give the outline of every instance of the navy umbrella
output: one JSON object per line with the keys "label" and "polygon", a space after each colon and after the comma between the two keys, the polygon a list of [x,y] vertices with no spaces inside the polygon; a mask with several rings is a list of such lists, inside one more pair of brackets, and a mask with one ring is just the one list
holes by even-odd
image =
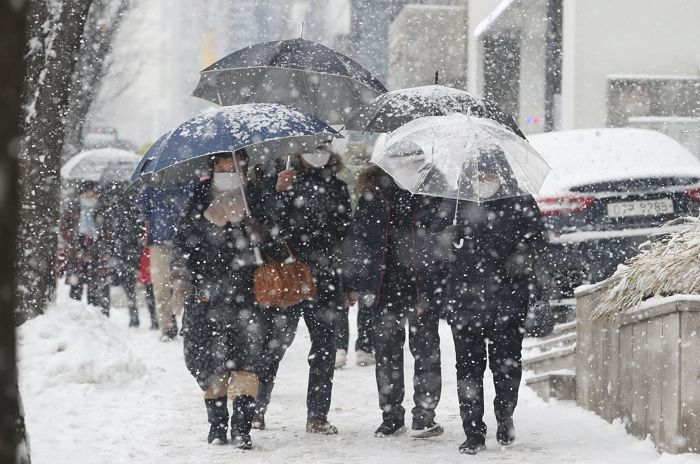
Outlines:
{"label": "navy umbrella", "polygon": [[521,137],[525,138],[511,115],[501,109],[493,102],[473,95],[465,91],[440,85],[431,85],[397,90],[379,96],[367,105],[359,109],[345,125],[345,129],[373,132],[392,132],[407,123],[417,118],[430,116],[445,116],[453,114],[464,114],[476,117],[491,119],[507,127]]}
{"label": "navy umbrella", "polygon": [[251,165],[310,149],[341,136],[332,128],[316,118],[282,105],[261,103],[240,105],[219,108],[192,118],[158,139],[143,157],[131,178],[132,183],[144,182],[163,187],[173,186],[209,174],[209,158],[213,153],[232,152],[245,148],[250,157]]}
{"label": "navy umbrella", "polygon": [[200,80],[192,95],[222,105],[229,105],[252,102],[278,103],[288,105],[315,116],[330,124],[344,124],[354,111],[377,96],[387,91],[383,84],[368,71],[352,59],[321,44],[299,38],[297,39],[256,44],[232,53],[202,71]]}

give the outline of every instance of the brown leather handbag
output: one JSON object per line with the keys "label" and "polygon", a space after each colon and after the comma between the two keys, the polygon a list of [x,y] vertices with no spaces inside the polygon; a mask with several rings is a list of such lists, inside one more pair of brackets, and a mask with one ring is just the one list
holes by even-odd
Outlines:
{"label": "brown leather handbag", "polygon": [[254,296],[257,304],[268,307],[285,308],[292,306],[315,297],[317,293],[317,287],[312,273],[308,265],[296,260],[289,246],[284,243],[291,259],[284,262],[279,262],[266,255],[266,263],[257,267],[254,273]]}

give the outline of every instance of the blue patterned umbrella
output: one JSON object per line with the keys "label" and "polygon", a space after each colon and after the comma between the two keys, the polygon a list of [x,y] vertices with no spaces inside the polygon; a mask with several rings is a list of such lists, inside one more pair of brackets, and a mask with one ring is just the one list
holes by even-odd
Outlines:
{"label": "blue patterned umbrella", "polygon": [[209,174],[209,159],[212,154],[246,149],[252,164],[263,162],[279,157],[287,156],[313,148],[341,136],[332,128],[314,117],[282,105],[261,103],[230,106],[202,114],[187,121],[157,140],[144,156],[131,178],[132,184],[139,181],[163,187],[174,185]]}

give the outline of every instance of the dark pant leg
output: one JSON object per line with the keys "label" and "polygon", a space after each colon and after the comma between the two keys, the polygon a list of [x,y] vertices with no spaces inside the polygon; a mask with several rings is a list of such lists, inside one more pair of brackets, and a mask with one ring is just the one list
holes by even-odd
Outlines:
{"label": "dark pant leg", "polygon": [[74,285],[70,287],[70,298],[80,301],[82,298],[83,290],[83,286],[84,285],[80,284],[78,285]]}
{"label": "dark pant leg", "polygon": [[154,295],[153,286],[152,284],[145,284],[145,298],[151,320],[151,324],[152,328],[158,328],[158,321],[156,311],[155,299]]}
{"label": "dark pant leg", "polygon": [[419,316],[412,310],[407,316],[409,324],[409,346],[414,359],[414,376],[413,381],[415,406],[412,411],[414,428],[422,428],[435,419],[435,410],[439,402],[441,394],[441,371],[439,330],[439,316],[437,312],[425,311]]}
{"label": "dark pant leg", "polygon": [[336,350],[344,350],[348,351],[349,343],[349,308],[343,308],[338,311],[336,320],[336,324],[335,328],[336,332]]}
{"label": "dark pant leg", "polygon": [[369,353],[373,353],[372,332],[372,306],[369,306],[360,299],[358,302],[357,329],[358,329],[357,340],[355,346],[355,351],[363,351]]}
{"label": "dark pant leg", "polygon": [[494,325],[489,336],[488,352],[489,356],[489,367],[492,372],[495,389],[494,410],[496,418],[499,422],[511,418],[518,401],[518,395],[522,372],[521,357],[523,334],[517,322],[499,320]]}
{"label": "dark pant leg", "polygon": [[300,317],[300,310],[296,308],[291,308],[286,310],[279,310],[271,309],[264,313],[263,325],[264,323],[263,354],[260,361],[259,378],[260,384],[257,399],[257,412],[264,415],[270,401],[279,365],[287,349],[292,343],[295,337]]}
{"label": "dark pant leg", "polygon": [[321,293],[318,300],[306,306],[303,313],[304,319],[310,335],[311,347],[308,358],[309,368],[309,379],[307,393],[307,418],[314,418],[327,419],[327,415],[330,408],[333,382],[336,349],[335,340],[335,325],[340,302],[334,292],[328,291]]}
{"label": "dark pant leg", "polygon": [[139,317],[138,308],[136,302],[136,281],[135,277],[130,274],[123,277],[123,287],[126,293],[128,309],[131,322],[138,324],[139,322]]}
{"label": "dark pant leg", "polygon": [[483,377],[487,360],[483,326],[466,322],[453,322],[452,331],[456,355],[457,387],[460,412],[464,430],[467,436],[486,436],[486,426],[483,421],[484,409],[483,386]]}
{"label": "dark pant leg", "polygon": [[105,277],[97,276],[88,277],[87,286],[87,294],[88,304],[100,307],[103,314],[109,316],[110,310],[110,287]]}
{"label": "dark pant leg", "polygon": [[405,411],[402,405],[405,393],[403,361],[403,350],[405,339],[405,322],[402,314],[392,307],[379,308],[374,318],[375,323],[373,332],[376,364],[375,369],[380,408],[381,408],[384,421],[403,424]]}

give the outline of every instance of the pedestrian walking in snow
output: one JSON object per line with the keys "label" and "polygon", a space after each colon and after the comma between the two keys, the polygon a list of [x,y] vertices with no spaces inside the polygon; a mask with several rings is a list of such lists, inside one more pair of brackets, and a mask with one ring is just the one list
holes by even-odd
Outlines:
{"label": "pedestrian walking in snow", "polygon": [[79,196],[78,201],[74,201],[68,204],[62,215],[60,226],[60,233],[65,245],[66,263],[66,280],[70,287],[70,297],[81,301],[85,285],[87,289],[87,303],[101,308],[103,314],[109,316],[110,304],[108,265],[110,230],[107,226],[106,205],[102,202],[98,184],[92,181],[83,181],[78,188]]}
{"label": "pedestrian walking in snow", "polygon": [[[498,426],[496,436],[500,445],[511,445],[515,438],[513,415],[517,402],[522,370],[521,355],[524,325],[535,278],[534,267],[543,238],[543,227],[538,207],[532,196],[523,194],[499,148],[479,158],[477,182],[464,184],[463,189],[471,189],[482,202],[456,202],[451,199],[443,199],[438,217],[431,225],[446,272],[446,303],[455,346],[460,412],[466,440],[459,448],[461,453],[474,454],[485,447],[486,427],[484,420],[483,377],[487,362],[492,372],[495,389],[494,410]],[[458,219],[452,226],[455,213]]]}
{"label": "pedestrian walking in snow", "polygon": [[171,275],[171,265],[172,245],[178,223],[183,213],[183,205],[187,204],[192,187],[191,183],[172,187],[162,190],[157,189],[151,186],[144,186],[139,193],[136,202],[137,206],[144,213],[147,229],[147,245],[149,249],[150,271],[156,305],[158,324],[162,332],[161,340],[166,341],[171,340],[177,336],[178,331],[177,327],[176,314],[180,313],[184,304],[184,292],[181,284],[186,277],[179,274]]}
{"label": "pedestrian walking in snow", "polygon": [[345,241],[347,268],[346,277],[351,287],[372,309],[372,326],[376,365],[376,380],[383,421],[374,434],[378,437],[392,436],[405,432],[403,400],[405,392],[403,356],[407,321],[409,328],[409,347],[415,361],[414,380],[414,403],[411,435],[418,438],[427,438],[443,434],[443,428],[434,419],[441,392],[441,372],[438,328],[439,312],[430,302],[422,287],[423,267],[434,260],[426,249],[424,241],[437,204],[435,199],[409,193],[401,188],[377,166],[370,166],[361,173],[358,182],[360,197],[350,232]]}
{"label": "pedestrian walking in snow", "polygon": [[[104,196],[106,205],[106,213],[105,217],[111,238],[109,242],[109,262],[110,282],[111,286],[122,287],[126,293],[129,315],[129,327],[138,327],[140,323],[136,297],[136,285],[139,261],[143,247],[142,240],[144,225],[139,211],[134,205],[133,193],[124,191],[124,185],[114,184],[107,186],[107,192]],[[157,321],[154,309],[151,313],[151,327],[157,327]]]}
{"label": "pedestrian walking in snow", "polygon": [[269,246],[268,237],[254,218],[246,215],[243,192],[248,155],[241,149],[232,156],[230,152],[211,157],[212,177],[202,181],[196,188],[184,216],[180,222],[174,244],[175,250],[173,265],[175,271],[187,270],[191,289],[186,302],[183,320],[184,350],[186,365],[203,390],[210,428],[208,443],[226,443],[229,415],[228,400],[232,401],[232,411],[230,417],[232,442],[237,448],[248,449],[252,447],[250,432],[259,385],[258,372],[259,360],[262,355],[261,320],[261,308],[256,306],[253,294],[253,275],[256,265],[253,248]]}
{"label": "pedestrian walking in snow", "polygon": [[267,309],[267,333],[256,421],[259,427],[264,428],[266,410],[269,403],[280,361],[295,336],[299,320],[303,316],[310,334],[311,346],[308,358],[309,374],[307,397],[307,433],[336,434],[338,429],[328,422],[328,413],[330,408],[336,350],[335,343],[335,322],[338,312],[344,305],[339,269],[342,265],[340,259],[342,242],[351,218],[350,198],[346,184],[335,176],[342,165],[340,158],[324,145],[310,152],[295,157],[291,165],[276,176],[273,192],[270,197],[271,204],[264,209],[273,215],[269,219],[279,231],[279,238],[287,243],[297,260],[310,266],[315,278],[318,291],[316,298],[285,309]]}

